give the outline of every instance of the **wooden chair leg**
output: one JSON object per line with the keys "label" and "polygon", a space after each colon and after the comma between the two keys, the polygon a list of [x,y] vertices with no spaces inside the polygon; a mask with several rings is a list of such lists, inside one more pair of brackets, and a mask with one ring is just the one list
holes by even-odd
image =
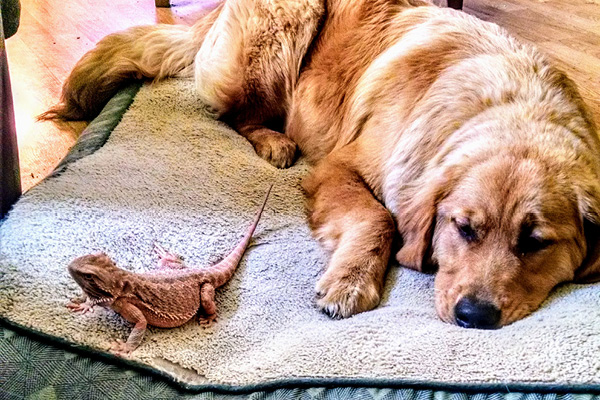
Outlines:
{"label": "wooden chair leg", "polygon": [[11,88],[3,35],[1,30],[2,25],[0,20],[0,111],[0,219],[5,214],[21,194],[21,187],[16,130],[15,125],[14,113]]}
{"label": "wooden chair leg", "polygon": [[448,4],[448,8],[449,7],[459,10],[462,10],[463,4],[463,0],[447,0]]}

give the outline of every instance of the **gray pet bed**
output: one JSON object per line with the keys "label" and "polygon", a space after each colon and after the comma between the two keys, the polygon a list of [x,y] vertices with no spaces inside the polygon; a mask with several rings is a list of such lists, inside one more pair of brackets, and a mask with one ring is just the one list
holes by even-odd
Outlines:
{"label": "gray pet bed", "polygon": [[[7,328],[0,337],[0,355],[5,347],[37,343],[12,331],[38,333],[38,337],[75,348],[164,377],[191,389],[242,392],[280,389],[269,395],[340,396],[390,397],[437,396],[433,390],[497,393],[514,391],[592,393],[600,392],[600,285],[563,285],[534,315],[497,331],[466,330],[439,321],[433,306],[433,277],[392,266],[381,305],[375,310],[344,320],[331,320],[314,306],[314,285],[327,260],[307,228],[300,181],[309,169],[303,159],[287,170],[277,170],[255,155],[251,145],[227,126],[213,119],[195,98],[191,81],[171,80],[142,87],[120,122],[113,128],[138,88],[133,86],[119,94],[88,129],[64,163],[50,177],[24,195],[0,226],[0,317]],[[63,304],[79,290],[66,271],[66,264],[76,256],[102,250],[110,254],[121,267],[140,272],[154,268],[156,260],[151,248],[155,242],[185,256],[189,265],[209,265],[230,250],[246,228],[270,183],[275,185],[255,237],[232,281],[217,292],[219,322],[207,331],[193,322],[172,330],[151,328],[142,344],[128,361],[117,360],[103,352],[115,338],[125,338],[132,327],[112,312],[101,309],[85,316],[68,313]],[[368,390],[358,387],[385,387],[397,390]],[[38,344],[49,351],[64,352],[47,344]],[[89,368],[105,363],[90,360]],[[330,390],[313,389],[319,386],[338,387]],[[109,375],[121,376],[117,366]],[[56,383],[44,386],[56,391]],[[19,361],[5,358],[12,366]]]}

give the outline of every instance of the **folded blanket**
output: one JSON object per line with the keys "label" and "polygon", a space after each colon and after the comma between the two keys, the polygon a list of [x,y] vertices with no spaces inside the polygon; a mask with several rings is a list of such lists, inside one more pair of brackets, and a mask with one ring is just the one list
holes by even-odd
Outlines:
{"label": "folded blanket", "polygon": [[275,184],[256,234],[233,279],[217,292],[218,323],[206,330],[193,321],[174,329],[150,328],[140,347],[132,355],[133,360],[169,374],[187,384],[240,386],[293,382],[418,383],[442,385],[459,383],[498,384],[596,385],[600,383],[600,285],[560,287],[542,307],[529,317],[496,331],[467,330],[441,322],[433,309],[433,277],[393,266],[388,274],[384,297],[379,308],[344,320],[333,320],[317,310],[314,303],[314,286],[328,258],[311,236],[306,220],[301,182],[310,167],[303,159],[287,170],[278,170],[254,154],[253,146],[227,126],[215,120],[194,96],[192,81],[172,80],[143,87],[104,146],[95,152],[70,163],[23,196],[0,226],[0,315],[11,322],[102,351],[116,339],[125,339],[132,327],[111,310],[99,309],[83,316],[70,313],[63,305],[81,292],[65,268],[74,257],[105,250],[119,266],[139,273],[155,269],[154,242],[184,256],[190,266],[209,266],[231,250],[249,224],[269,184]]}

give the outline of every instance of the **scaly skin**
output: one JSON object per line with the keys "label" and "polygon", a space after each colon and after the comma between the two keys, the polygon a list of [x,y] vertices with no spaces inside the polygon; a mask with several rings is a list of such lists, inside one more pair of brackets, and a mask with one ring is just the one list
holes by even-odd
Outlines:
{"label": "scaly skin", "polygon": [[74,299],[66,305],[70,310],[84,314],[93,310],[96,305],[112,309],[134,325],[133,329],[126,342],[118,341],[110,348],[111,352],[121,356],[128,355],[139,346],[148,325],[164,328],[170,328],[182,325],[198,314],[201,325],[207,326],[216,320],[215,290],[230,280],[246,249],[261,216],[270,192],[271,186],[253,222],[242,239],[227,257],[214,266],[200,269],[186,268],[181,257],[169,252],[160,246],[155,244],[155,251],[159,257],[158,270],[149,273],[137,274],[121,269],[104,253],[83,256],[75,259],[68,265],[68,271],[83,291],[83,297]]}

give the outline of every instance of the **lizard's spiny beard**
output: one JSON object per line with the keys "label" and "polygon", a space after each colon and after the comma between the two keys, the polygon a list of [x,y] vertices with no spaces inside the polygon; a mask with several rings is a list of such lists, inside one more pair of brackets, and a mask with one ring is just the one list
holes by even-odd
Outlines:
{"label": "lizard's spiny beard", "polygon": [[113,298],[114,296],[110,293],[100,287],[93,279],[95,278],[87,279],[74,273],[73,277],[80,287],[82,288],[86,295],[92,299],[98,300],[102,299]]}
{"label": "lizard's spiny beard", "polygon": [[95,285],[86,285],[86,290],[87,295],[93,299],[98,300],[110,299],[114,297],[112,294],[100,288]]}

